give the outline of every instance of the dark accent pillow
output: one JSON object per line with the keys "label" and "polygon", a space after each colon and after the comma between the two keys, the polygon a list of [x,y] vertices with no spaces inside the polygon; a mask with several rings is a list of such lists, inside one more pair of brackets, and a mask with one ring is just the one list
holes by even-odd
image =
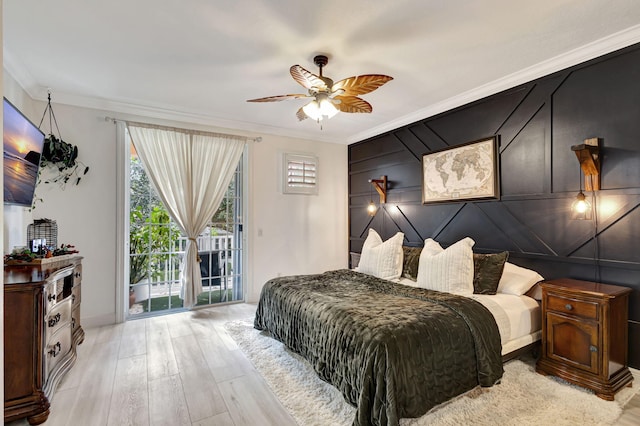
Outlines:
{"label": "dark accent pillow", "polygon": [[402,277],[410,279],[414,281],[417,281],[418,268],[420,256],[422,249],[421,247],[411,247],[403,246],[403,264]]}
{"label": "dark accent pillow", "polygon": [[496,294],[499,282],[503,272],[504,266],[508,258],[509,253],[505,251],[497,254],[473,254],[474,268],[474,277],[473,282],[474,290],[474,294],[485,294],[492,295]]}

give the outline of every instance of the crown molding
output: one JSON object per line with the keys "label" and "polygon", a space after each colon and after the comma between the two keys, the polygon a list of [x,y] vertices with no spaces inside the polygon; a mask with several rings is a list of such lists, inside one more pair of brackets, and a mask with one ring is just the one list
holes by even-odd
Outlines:
{"label": "crown molding", "polygon": [[[55,103],[104,111],[112,115],[135,117],[140,117],[205,126],[209,128],[214,128],[218,131],[236,132],[241,131],[251,134],[280,136],[319,142],[337,143],[346,144],[346,140],[337,141],[335,137],[315,134],[311,135],[307,132],[280,128],[235,120],[222,119],[190,111],[177,110],[173,107],[158,105],[145,105],[124,100],[107,99],[56,91],[55,96]],[[41,86],[34,88],[33,83],[28,93],[31,98],[38,101],[46,102],[48,88]]]}
{"label": "crown molding", "polygon": [[32,75],[20,60],[15,57],[9,50],[5,48],[2,55],[3,61],[3,67],[5,70],[27,94],[33,99],[38,85],[36,81]]}
{"label": "crown molding", "polygon": [[501,78],[426,107],[415,112],[351,136],[347,140],[348,144],[364,140],[399,128],[467,104],[511,88],[596,58],[640,42],[640,24],[592,42]]}

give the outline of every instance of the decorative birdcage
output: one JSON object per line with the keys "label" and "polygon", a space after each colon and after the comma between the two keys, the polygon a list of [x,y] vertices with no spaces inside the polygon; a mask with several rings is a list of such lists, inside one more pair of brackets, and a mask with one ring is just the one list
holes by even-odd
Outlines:
{"label": "decorative birdcage", "polygon": [[33,223],[28,225],[27,232],[27,247],[32,247],[33,240],[40,240],[44,239],[47,247],[57,247],[57,237],[58,231],[57,224],[55,220],[48,219],[36,219]]}

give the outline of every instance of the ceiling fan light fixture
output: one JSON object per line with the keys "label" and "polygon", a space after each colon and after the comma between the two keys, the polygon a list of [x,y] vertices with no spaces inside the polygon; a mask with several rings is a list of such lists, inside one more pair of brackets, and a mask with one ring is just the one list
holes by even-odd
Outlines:
{"label": "ceiling fan light fixture", "polygon": [[322,120],[325,118],[329,119],[336,115],[339,111],[328,97],[321,97],[317,96],[316,99],[310,102],[302,108],[306,115],[313,120],[318,121]]}
{"label": "ceiling fan light fixture", "polygon": [[306,104],[303,108],[303,110],[306,115],[313,120],[317,120],[321,119],[322,116],[320,110],[320,106],[316,100],[314,100]]}
{"label": "ceiling fan light fixture", "polygon": [[331,118],[336,115],[339,111],[335,106],[331,100],[327,98],[328,99],[323,99],[320,103],[320,111],[322,115],[328,117],[326,118]]}
{"label": "ceiling fan light fixture", "polygon": [[247,100],[247,102],[275,102],[290,99],[312,98],[310,102],[297,110],[296,116],[300,122],[309,118],[319,123],[324,119],[333,118],[338,112],[353,113],[372,113],[372,106],[359,96],[373,91],[394,78],[379,74],[368,74],[349,77],[335,82],[330,78],[323,76],[323,68],[328,62],[328,57],[324,55],[315,55],[314,62],[319,68],[319,74],[315,74],[298,65],[291,66],[289,71],[294,80],[302,86],[307,89],[307,93],[280,95]]}

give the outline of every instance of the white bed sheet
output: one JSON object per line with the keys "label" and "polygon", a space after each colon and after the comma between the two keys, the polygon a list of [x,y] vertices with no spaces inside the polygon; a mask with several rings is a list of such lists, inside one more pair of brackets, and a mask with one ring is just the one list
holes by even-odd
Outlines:
{"label": "white bed sheet", "polygon": [[[541,336],[541,311],[539,303],[534,299],[525,295],[520,296],[499,293],[495,295],[483,295],[475,294],[467,296],[477,301],[485,306],[492,314],[496,320],[501,338],[502,348],[502,355],[506,354],[539,340]],[[417,287],[416,282],[405,278],[400,278],[396,282],[413,287]]]}

